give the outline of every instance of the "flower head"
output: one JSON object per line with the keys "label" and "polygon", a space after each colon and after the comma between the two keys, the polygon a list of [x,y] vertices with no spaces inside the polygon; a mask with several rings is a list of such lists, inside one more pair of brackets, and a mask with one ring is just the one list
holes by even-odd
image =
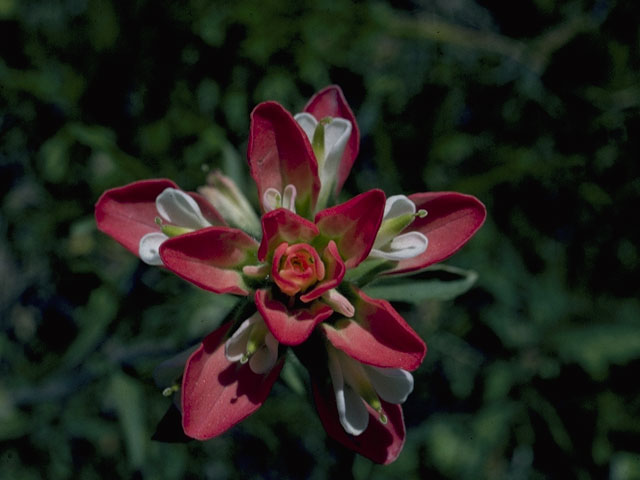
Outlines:
{"label": "flower head", "polygon": [[[302,113],[293,116],[277,102],[263,102],[253,109],[247,154],[250,172],[257,185],[261,216],[256,216],[244,195],[231,180],[217,171],[209,177],[209,185],[200,189],[202,195],[182,192],[170,180],[149,180],[106,191],[96,205],[97,226],[151,265],[160,265],[206,291],[244,296],[252,306],[250,315],[225,324],[206,337],[187,360],[182,378],[181,399],[184,433],[203,440],[218,435],[255,411],[265,400],[282,367],[287,350],[295,352],[311,372],[313,392],[318,412],[327,432],[339,442],[380,463],[390,463],[399,455],[406,435],[401,405],[413,389],[412,371],[419,367],[426,353],[426,345],[388,301],[368,297],[360,287],[375,276],[410,273],[452,256],[484,222],[485,208],[475,197],[451,192],[424,193],[386,197],[382,190],[372,189],[339,204],[334,204],[358,153],[359,132],[355,117],[338,86],[329,86],[313,96]],[[316,364],[319,357],[327,360],[323,365]]]}

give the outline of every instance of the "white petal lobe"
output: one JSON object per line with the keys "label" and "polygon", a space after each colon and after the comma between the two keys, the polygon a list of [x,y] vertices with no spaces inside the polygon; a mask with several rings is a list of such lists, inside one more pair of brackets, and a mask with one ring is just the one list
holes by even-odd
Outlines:
{"label": "white petal lobe", "polygon": [[145,235],[140,239],[139,248],[139,255],[142,260],[149,265],[158,266],[164,265],[159,254],[160,245],[169,238],[164,234],[160,232],[152,232]]}
{"label": "white petal lobe", "polygon": [[366,430],[369,420],[369,413],[362,399],[350,386],[345,383],[343,368],[343,364],[341,360],[343,353],[331,348],[328,351],[328,365],[334,391],[335,397],[340,423],[346,432],[352,435],[359,435]]}
{"label": "white petal lobe", "polygon": [[295,114],[294,118],[296,121],[302,128],[305,132],[310,142],[313,140],[313,136],[318,123],[314,116],[305,112]]}
{"label": "white petal lobe", "polygon": [[251,327],[258,321],[258,317],[254,315],[241,322],[241,324],[231,337],[225,342],[225,357],[231,362],[240,361],[242,357],[246,354],[246,350],[247,344],[251,330]]}
{"label": "white petal lobe", "polygon": [[370,257],[382,258],[396,261],[413,258],[425,252],[428,246],[428,238],[421,233],[413,231],[396,236],[389,244],[385,250],[375,248],[370,251]]}
{"label": "white petal lobe", "polygon": [[172,188],[166,188],[156,199],[156,206],[159,213],[165,220],[177,226],[194,229],[204,228],[211,225],[203,216],[199,207],[194,199],[182,191]]}
{"label": "white petal lobe", "polygon": [[369,413],[362,398],[352,389],[346,385],[343,391],[344,401],[344,412],[339,412],[340,420],[341,424],[347,433],[356,436],[362,434],[367,428],[369,421]]}
{"label": "white petal lobe", "polygon": [[282,197],[280,193],[277,189],[270,187],[264,191],[263,196],[263,205],[265,212],[269,212],[278,208],[282,207]]}
{"label": "white petal lobe", "polygon": [[365,365],[369,378],[376,392],[384,401],[394,404],[400,404],[405,402],[409,394],[413,391],[414,381],[412,375],[407,371],[400,369],[383,368]]}
{"label": "white petal lobe", "polygon": [[288,184],[284,189],[282,197],[282,207],[295,213],[296,213],[295,201],[297,196],[297,192],[296,187],[292,184]]}
{"label": "white petal lobe", "polygon": [[271,333],[267,333],[265,337],[265,344],[260,347],[251,357],[249,361],[249,365],[252,371],[257,374],[264,374],[270,371],[277,361],[278,353],[278,343]]}
{"label": "white petal lobe", "polygon": [[325,157],[322,171],[320,175],[324,175],[330,177],[335,177],[338,167],[346,146],[351,134],[352,127],[350,121],[340,118],[335,118],[325,126]]}
{"label": "white petal lobe", "polygon": [[414,214],[416,211],[416,206],[409,198],[404,195],[395,195],[387,198],[385,205],[384,216],[384,220],[397,217],[401,215],[408,214]]}
{"label": "white petal lobe", "polygon": [[329,198],[335,185],[339,168],[342,158],[343,153],[351,134],[352,128],[351,124],[348,120],[340,118],[333,118],[329,123],[325,125],[324,152],[324,158],[318,159],[319,175],[321,182],[321,187],[318,198],[318,205],[322,206],[326,205]]}

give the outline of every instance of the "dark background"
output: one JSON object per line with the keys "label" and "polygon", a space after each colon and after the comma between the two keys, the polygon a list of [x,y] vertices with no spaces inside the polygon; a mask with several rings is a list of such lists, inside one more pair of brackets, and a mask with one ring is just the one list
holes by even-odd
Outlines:
{"label": "dark background", "polygon": [[[475,478],[503,479],[576,478],[640,479],[640,365],[638,132],[640,128],[640,3],[633,0],[433,1],[300,2],[295,0],[235,1],[0,0],[0,476],[19,479],[182,478],[323,478],[335,472],[360,479]],[[148,177],[169,177],[188,190],[203,184],[207,171],[219,167],[236,179],[255,202],[245,157],[250,111],[260,100],[275,99],[295,113],[312,93],[330,83],[340,84],[360,123],[361,151],[345,190],[350,195],[378,186],[389,194],[451,190],[477,195],[489,211],[486,225],[462,251],[446,263],[479,272],[477,285],[457,299],[394,304],[427,342],[430,352],[416,375],[416,389],[405,405],[407,444],[397,463],[381,468],[328,442],[304,385],[291,380],[277,384],[264,407],[241,425],[208,443],[162,443],[149,440],[170,403],[153,381],[153,367],[213,329],[234,306],[234,299],[205,293],[162,271],[147,267],[94,227],[93,205],[103,190]]]}

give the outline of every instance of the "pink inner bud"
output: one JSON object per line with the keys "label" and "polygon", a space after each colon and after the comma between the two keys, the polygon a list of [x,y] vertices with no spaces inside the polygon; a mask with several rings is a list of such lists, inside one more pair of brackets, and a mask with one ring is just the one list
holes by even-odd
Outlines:
{"label": "pink inner bud", "polygon": [[317,282],[323,280],[325,275],[325,266],[315,249],[310,245],[303,243],[291,245],[283,243],[278,246],[274,252],[272,267],[272,275],[275,282],[283,293],[292,296],[300,292],[304,292],[308,288]]}

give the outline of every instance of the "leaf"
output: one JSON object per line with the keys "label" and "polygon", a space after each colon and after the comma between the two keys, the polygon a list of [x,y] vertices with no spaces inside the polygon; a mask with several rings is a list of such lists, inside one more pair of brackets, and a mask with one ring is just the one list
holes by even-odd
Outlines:
{"label": "leaf", "polygon": [[42,146],[39,152],[40,167],[43,178],[52,183],[60,183],[68,176],[69,162],[69,150],[71,142],[67,135],[56,135],[47,140]]}
{"label": "leaf", "polygon": [[411,277],[384,277],[365,287],[364,291],[369,295],[375,298],[383,298],[390,301],[398,301],[416,304],[428,300],[450,300],[467,292],[477,280],[478,274],[474,271],[443,265],[439,265],[434,267],[430,267],[419,274]]}
{"label": "leaf", "polygon": [[557,408],[537,391],[531,388],[526,388],[523,395],[526,404],[542,418],[546,423],[555,444],[563,451],[568,452],[572,450],[573,446],[572,439],[566,427],[565,422],[558,412]]}
{"label": "leaf", "polygon": [[80,333],[68,349],[61,363],[68,368],[72,368],[78,365],[88,356],[95,351],[96,348],[106,335],[106,331],[109,325],[115,317],[118,306],[117,301],[114,296],[105,286],[95,289],[91,294],[88,303],[77,312],[77,320],[80,327]]}
{"label": "leaf", "polygon": [[65,132],[74,140],[80,144],[89,147],[95,151],[104,152],[116,163],[117,168],[125,172],[130,176],[136,178],[144,178],[148,176],[150,172],[147,167],[143,166],[138,159],[124,152],[117,146],[114,133],[109,129],[101,126],[93,125],[86,125],[81,123],[73,122],[65,125]]}
{"label": "leaf", "polygon": [[144,423],[145,412],[142,406],[140,387],[138,383],[121,373],[117,373],[112,376],[110,384],[110,392],[113,399],[119,420],[123,433],[130,465],[135,469],[139,469],[144,465],[148,435],[145,428]]}
{"label": "leaf", "polygon": [[550,338],[550,342],[557,351],[559,356],[567,363],[574,362],[579,363],[594,379],[604,379],[611,364],[623,365],[634,359],[640,358],[640,330],[637,324],[615,323],[602,323],[590,325],[581,325],[558,332]]}
{"label": "leaf", "polygon": [[304,372],[304,368],[300,362],[291,350],[287,350],[287,359],[281,372],[280,378],[285,382],[290,389],[299,395],[304,395],[306,391],[305,383],[303,379]]}
{"label": "leaf", "polygon": [[4,387],[0,387],[0,441],[7,441],[27,435],[32,427],[30,421],[32,418],[31,416],[22,412],[16,408],[9,392]]}

